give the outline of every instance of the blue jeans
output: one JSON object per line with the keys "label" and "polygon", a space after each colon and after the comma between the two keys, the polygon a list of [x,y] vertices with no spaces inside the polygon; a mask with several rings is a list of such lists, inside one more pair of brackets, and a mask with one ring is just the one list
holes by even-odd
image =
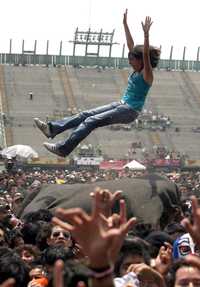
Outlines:
{"label": "blue jeans", "polygon": [[71,135],[66,140],[58,142],[56,145],[58,149],[63,156],[69,155],[79,143],[91,133],[96,128],[114,124],[127,124],[133,121],[137,118],[138,112],[135,111],[130,107],[128,105],[121,102],[113,102],[113,103],[99,107],[89,110],[84,111],[76,115],[62,119],[63,120],[53,121],[48,123],[51,131],[52,137],[54,137],[59,134],[69,129],[75,128]]}

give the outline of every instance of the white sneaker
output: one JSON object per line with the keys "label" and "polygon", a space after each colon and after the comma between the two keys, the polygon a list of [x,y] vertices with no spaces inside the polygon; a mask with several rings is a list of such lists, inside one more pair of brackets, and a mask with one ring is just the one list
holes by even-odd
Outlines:
{"label": "white sneaker", "polygon": [[61,157],[65,157],[65,156],[61,154],[61,153],[56,146],[56,144],[52,143],[44,142],[43,145],[46,149],[52,153],[53,153]]}
{"label": "white sneaker", "polygon": [[34,118],[34,121],[36,125],[42,132],[47,138],[52,138],[52,135],[48,124],[47,123],[42,121],[38,118]]}

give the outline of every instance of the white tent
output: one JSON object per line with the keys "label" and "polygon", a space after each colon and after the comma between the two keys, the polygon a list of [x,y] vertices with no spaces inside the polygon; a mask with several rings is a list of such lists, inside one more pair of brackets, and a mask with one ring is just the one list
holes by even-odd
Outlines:
{"label": "white tent", "polygon": [[122,167],[125,168],[123,169],[128,168],[132,170],[136,170],[141,171],[146,169],[146,167],[135,160],[133,160]]}
{"label": "white tent", "polygon": [[13,158],[17,157],[18,160],[22,160],[32,158],[38,158],[38,154],[31,146],[27,145],[22,145],[18,144],[20,145],[15,145],[4,148],[1,152],[2,157],[5,158]]}

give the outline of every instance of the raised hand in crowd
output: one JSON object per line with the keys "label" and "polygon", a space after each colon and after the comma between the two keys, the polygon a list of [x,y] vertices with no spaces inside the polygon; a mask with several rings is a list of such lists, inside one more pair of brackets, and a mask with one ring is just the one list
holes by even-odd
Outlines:
{"label": "raised hand in crowd", "polygon": [[92,206],[92,211],[91,215],[90,215],[80,208],[74,208],[66,210],[62,209],[58,209],[56,212],[56,217],[53,218],[53,222],[59,225],[63,228],[70,231],[72,235],[77,242],[83,249],[84,253],[88,256],[89,260],[89,267],[92,273],[92,281],[93,287],[97,287],[102,286],[103,282],[107,286],[114,286],[113,279],[113,265],[115,261],[120,249],[124,239],[129,229],[135,224],[136,220],[135,218],[132,218],[127,221],[123,223],[118,227],[109,228],[102,223],[101,210],[101,202],[102,196],[101,189],[97,189],[94,194],[94,198]]}
{"label": "raised hand in crowd", "polygon": [[116,201],[120,199],[122,193],[123,192],[119,190],[112,193],[107,189],[102,189],[98,187],[97,187],[94,192],[90,193],[90,195],[93,199],[94,197],[95,192],[98,192],[99,194],[98,208],[99,212],[103,214],[106,217],[108,217],[112,215],[112,209]]}
{"label": "raised hand in crowd", "polygon": [[165,245],[160,248],[158,255],[154,261],[155,265],[154,267],[159,273],[163,275],[167,274],[171,266],[172,262],[172,250],[173,248],[171,244],[167,242],[165,242]]}
{"label": "raised hand in crowd", "polygon": [[139,263],[141,264],[134,264],[130,265],[127,272],[134,272],[137,276],[140,282],[140,287],[147,286],[151,286],[151,284],[155,284],[153,286],[161,287],[165,287],[165,282],[163,276],[157,271],[151,267],[144,263]]}
{"label": "raised hand in crowd", "polygon": [[[56,212],[56,217],[52,221],[57,224],[70,231],[72,235],[75,239],[82,247],[85,253],[89,257],[91,265],[96,265],[99,267],[103,266],[104,267],[113,263],[114,256],[113,249],[117,255],[120,248],[124,238],[129,229],[135,224],[136,220],[135,218],[131,218],[126,222],[122,223],[118,228],[115,227],[108,230],[102,223],[101,212],[101,202],[102,196],[101,189],[98,189],[94,194],[94,198],[92,210],[92,214],[90,215],[86,213],[83,209],[78,208],[74,208],[66,210],[62,209],[58,209]],[[110,256],[112,253],[112,259]],[[58,219],[61,218],[62,220]]]}
{"label": "raised hand in crowd", "polygon": [[114,213],[108,217],[106,217],[102,214],[100,214],[100,216],[102,219],[102,223],[104,226],[104,227],[108,229],[113,228],[118,228],[123,224],[127,222],[127,215],[126,204],[124,200],[122,199],[120,199],[119,204],[119,213],[120,214]]}
{"label": "raised hand in crowd", "polygon": [[196,244],[200,247],[200,207],[199,207],[197,198],[194,196],[191,197],[192,201],[192,212],[193,222],[190,222],[190,220],[186,218],[184,219],[183,219],[182,223],[186,229],[193,239]]}

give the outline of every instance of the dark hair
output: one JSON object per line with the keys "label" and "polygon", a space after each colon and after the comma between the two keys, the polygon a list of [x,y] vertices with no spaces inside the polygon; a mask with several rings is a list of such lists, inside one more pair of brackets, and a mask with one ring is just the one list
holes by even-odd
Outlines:
{"label": "dark hair", "polygon": [[15,280],[15,287],[27,287],[27,285],[29,281],[28,267],[26,265],[21,259],[18,255],[15,254],[10,256],[8,253],[7,256],[4,256],[0,258],[0,284],[2,283],[9,278],[14,278]]}
{"label": "dark hair", "polygon": [[24,222],[35,222],[40,221],[51,222],[51,220],[53,216],[51,212],[47,209],[38,209],[40,210],[30,212],[26,214],[23,218]]}
{"label": "dark hair", "polygon": [[173,235],[175,233],[186,233],[186,228],[185,230],[184,226],[177,222],[173,222],[169,223],[165,228],[164,231],[168,233],[169,235]]}
{"label": "dark hair", "polygon": [[154,231],[150,233],[149,234],[145,239],[150,245],[150,254],[152,258],[156,258],[158,254],[161,247],[164,246],[164,243],[167,242],[173,245],[173,240],[171,236],[167,233],[163,231]]}
{"label": "dark hair", "polygon": [[22,252],[25,250],[27,250],[30,254],[34,256],[34,260],[39,260],[40,256],[40,251],[36,246],[29,244],[24,244],[26,245],[20,246],[15,248],[16,253],[19,254],[20,258],[22,256]]}
{"label": "dark hair", "polygon": [[143,257],[145,263],[148,264],[150,260],[150,257],[147,249],[145,250],[147,243],[145,247],[145,241],[137,237],[131,236],[127,236],[124,241],[118,256],[118,258],[115,265],[115,272],[116,276],[120,276],[120,268],[125,258],[130,255],[135,255]]}
{"label": "dark hair", "polygon": [[[150,56],[150,60],[152,68],[153,68],[157,67],[158,63],[159,63],[161,51],[160,48],[154,47],[155,46],[150,46],[149,49]],[[139,59],[143,60],[143,55],[144,45],[137,45],[133,47],[133,50],[128,53],[128,56],[129,58],[134,57],[137,59]]]}
{"label": "dark hair", "polygon": [[41,228],[41,226],[45,223],[41,221],[37,221],[39,222],[33,222],[25,223],[21,230],[21,232],[23,236],[24,242],[27,244],[31,244],[35,245],[36,243],[36,238],[38,233]]}
{"label": "dark hair", "polygon": [[4,256],[12,256],[13,255],[13,251],[11,248],[7,247],[3,247],[5,246],[1,247],[0,248],[0,258]]}
{"label": "dark hair", "polygon": [[13,229],[8,231],[9,245],[10,248],[15,248],[16,246],[16,239],[20,237],[23,238],[23,236],[20,230],[18,229]]}
{"label": "dark hair", "polygon": [[45,222],[41,227],[37,235],[36,240],[36,244],[41,251],[45,250],[49,245],[47,243],[47,238],[49,238],[50,237],[53,226],[53,224],[49,222]]}

